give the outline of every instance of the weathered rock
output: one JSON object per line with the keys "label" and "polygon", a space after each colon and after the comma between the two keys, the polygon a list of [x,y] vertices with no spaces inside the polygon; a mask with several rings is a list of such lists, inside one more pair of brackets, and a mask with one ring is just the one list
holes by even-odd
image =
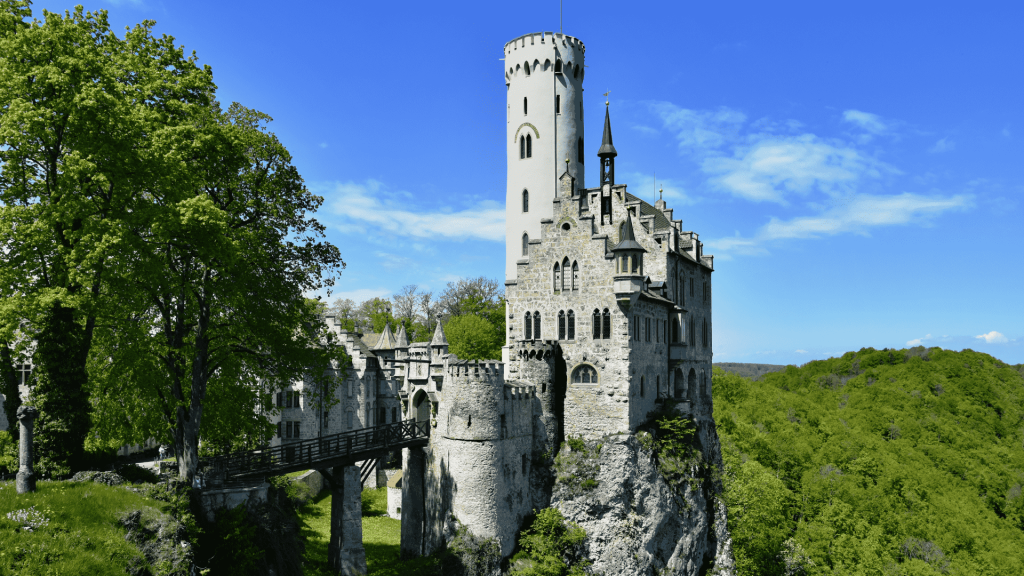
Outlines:
{"label": "weathered rock", "polygon": [[124,478],[116,472],[86,471],[80,471],[70,479],[74,482],[81,482],[90,481],[103,484],[110,486],[117,486],[125,483]]}
{"label": "weathered rock", "polygon": [[[709,475],[692,484],[688,483],[673,489],[660,474],[651,450],[642,446],[635,435],[619,435],[606,438],[597,457],[596,488],[578,481],[557,483],[551,503],[569,520],[579,524],[587,533],[586,554],[593,562],[593,573],[641,575],[668,575],[733,574],[733,562],[730,539],[727,531],[724,505],[718,498],[715,483]],[[575,471],[561,469],[558,474],[568,476]],[[591,441],[587,447],[594,452],[597,443]]]}

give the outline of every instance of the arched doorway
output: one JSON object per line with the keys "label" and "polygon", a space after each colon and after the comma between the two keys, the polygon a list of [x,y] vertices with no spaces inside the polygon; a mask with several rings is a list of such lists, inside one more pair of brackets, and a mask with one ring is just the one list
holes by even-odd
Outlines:
{"label": "arched doorway", "polygon": [[417,422],[425,422],[430,420],[430,403],[426,393],[422,389],[415,394],[413,401],[413,406],[414,408],[412,414]]}

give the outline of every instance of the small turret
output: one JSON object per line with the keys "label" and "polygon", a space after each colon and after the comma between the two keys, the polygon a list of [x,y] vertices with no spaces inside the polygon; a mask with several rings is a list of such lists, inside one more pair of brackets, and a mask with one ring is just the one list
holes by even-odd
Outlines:
{"label": "small turret", "polygon": [[616,274],[614,278],[614,290],[617,296],[627,296],[631,293],[638,292],[642,289],[644,280],[643,255],[646,251],[635,239],[631,216],[627,211],[627,217],[622,227],[622,233],[620,241],[612,250],[615,256]]}
{"label": "small turret", "polygon": [[612,141],[612,136],[608,106],[608,102],[606,102],[606,112],[602,144],[597,154],[601,160],[601,172],[600,183],[603,188],[606,185],[613,186],[615,181],[614,174],[614,158],[618,155]]}
{"label": "small turret", "polygon": [[377,342],[372,349],[377,350],[391,350],[395,348],[396,342],[395,336],[393,334],[390,327],[390,322],[387,322],[384,329],[380,335]]}
{"label": "small turret", "polygon": [[409,342],[407,337],[406,330],[404,324],[400,324],[398,332],[396,336],[396,342],[393,348],[400,349],[405,349],[409,348]]}

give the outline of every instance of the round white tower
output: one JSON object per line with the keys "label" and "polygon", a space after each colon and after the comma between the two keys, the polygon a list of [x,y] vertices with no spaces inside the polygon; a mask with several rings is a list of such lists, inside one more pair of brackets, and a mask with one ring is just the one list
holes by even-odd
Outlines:
{"label": "round white tower", "polygon": [[556,196],[558,178],[566,171],[576,179],[576,189],[584,189],[584,145],[582,89],[585,45],[578,39],[558,33],[545,32],[524,35],[506,44],[504,62],[507,92],[507,170],[506,223],[506,280],[516,279],[516,261],[526,257],[528,240],[540,239],[542,219],[552,217],[552,201]]}

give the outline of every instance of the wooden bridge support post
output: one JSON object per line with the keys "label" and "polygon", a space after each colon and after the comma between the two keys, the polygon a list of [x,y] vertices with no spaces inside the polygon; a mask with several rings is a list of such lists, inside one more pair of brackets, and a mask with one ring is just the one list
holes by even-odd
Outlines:
{"label": "wooden bridge support post", "polygon": [[363,576],[367,574],[367,567],[365,551],[362,540],[362,510],[360,472],[358,466],[333,467],[331,486],[332,493],[331,514],[331,532],[328,550],[328,567],[345,576]]}
{"label": "wooden bridge support post", "polygon": [[403,449],[402,503],[401,534],[400,550],[402,558],[409,558],[422,556],[424,552],[425,493],[424,489],[426,466],[426,451],[421,446]]}

